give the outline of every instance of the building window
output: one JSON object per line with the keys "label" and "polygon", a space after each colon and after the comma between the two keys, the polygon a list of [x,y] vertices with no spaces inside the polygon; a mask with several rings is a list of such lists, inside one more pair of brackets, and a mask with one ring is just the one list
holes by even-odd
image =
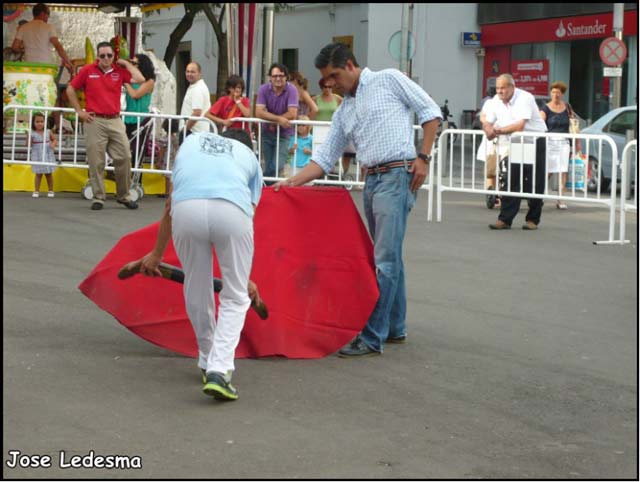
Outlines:
{"label": "building window", "polygon": [[291,72],[298,71],[298,49],[279,49],[279,62],[287,67],[288,71]]}

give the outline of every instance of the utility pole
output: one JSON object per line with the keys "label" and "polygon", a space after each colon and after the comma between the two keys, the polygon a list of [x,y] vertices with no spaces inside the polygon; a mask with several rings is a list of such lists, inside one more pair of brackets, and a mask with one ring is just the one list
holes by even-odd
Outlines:
{"label": "utility pole", "polygon": [[268,70],[272,62],[273,51],[274,21],[274,16],[275,4],[271,3],[265,5],[265,33],[263,77],[264,81],[267,81],[269,73]]}
{"label": "utility pole", "polygon": [[[613,31],[615,37],[622,41],[623,37],[624,7],[624,3],[615,3],[613,13]],[[614,77],[612,83],[612,106],[614,109],[621,107],[621,95],[622,77]]]}
{"label": "utility pole", "polygon": [[409,23],[409,19],[410,7],[408,3],[403,3],[402,6],[401,31],[401,45],[400,54],[399,69],[400,71],[408,74],[408,61]]}

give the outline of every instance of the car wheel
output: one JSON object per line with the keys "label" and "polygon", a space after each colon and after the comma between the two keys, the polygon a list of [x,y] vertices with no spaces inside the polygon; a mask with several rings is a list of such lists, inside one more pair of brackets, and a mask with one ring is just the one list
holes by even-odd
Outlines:
{"label": "car wheel", "polygon": [[604,193],[608,192],[610,185],[610,179],[606,178],[602,176],[602,171],[599,165],[599,161],[595,157],[590,156],[588,162],[589,167],[588,171],[588,175],[587,188],[589,192],[597,192],[598,188],[598,182],[601,177],[600,193]]}

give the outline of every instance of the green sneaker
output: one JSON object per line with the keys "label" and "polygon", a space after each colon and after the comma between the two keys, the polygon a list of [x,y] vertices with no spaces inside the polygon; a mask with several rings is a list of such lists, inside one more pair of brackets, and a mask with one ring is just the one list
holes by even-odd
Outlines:
{"label": "green sneaker", "polygon": [[206,382],[203,388],[203,392],[208,395],[212,396],[217,400],[236,400],[238,397],[238,393],[231,383],[225,380],[224,376],[220,373],[216,372],[211,372],[206,374]]}
{"label": "green sneaker", "polygon": [[206,370],[204,369],[199,369],[201,370],[202,378],[202,383],[205,384],[206,384],[207,380],[206,374]]}

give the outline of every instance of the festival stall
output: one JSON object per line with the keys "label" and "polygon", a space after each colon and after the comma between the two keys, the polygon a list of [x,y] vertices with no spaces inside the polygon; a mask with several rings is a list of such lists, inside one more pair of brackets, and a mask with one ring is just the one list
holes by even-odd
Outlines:
{"label": "festival stall", "polygon": [[[102,39],[110,39],[118,55],[127,58],[136,53],[141,35],[141,18],[128,16],[116,17],[114,13],[123,10],[105,8],[105,4],[50,4],[59,37],[72,60],[74,75],[85,65],[95,60],[95,44]],[[60,65],[3,60],[3,106],[16,105],[43,107],[69,107],[64,89],[69,76],[63,73]],[[9,164],[6,160],[26,160],[27,138],[30,115],[28,109],[13,109],[3,114],[3,191],[31,191],[33,187],[33,175],[30,164]],[[77,144],[73,137],[75,117],[74,113],[64,113],[62,124],[67,128],[61,137],[55,130],[64,153],[63,157],[56,149],[56,157],[62,164],[53,174],[55,191],[82,192],[88,181],[88,170],[65,166],[65,160],[74,158],[84,162],[84,138],[80,134]],[[16,3],[3,5],[3,27],[12,38],[7,39],[10,45],[13,40],[19,19],[31,20],[31,4]],[[157,174],[143,175],[143,189],[146,194],[163,194],[165,189],[164,176]],[[115,193],[115,182],[108,177],[104,181],[107,193]],[[156,8],[166,8],[167,4],[139,4],[147,11]],[[84,92],[78,91],[79,102],[84,106]],[[59,81],[66,76],[66,81]],[[15,135],[16,141],[12,149]]]}

